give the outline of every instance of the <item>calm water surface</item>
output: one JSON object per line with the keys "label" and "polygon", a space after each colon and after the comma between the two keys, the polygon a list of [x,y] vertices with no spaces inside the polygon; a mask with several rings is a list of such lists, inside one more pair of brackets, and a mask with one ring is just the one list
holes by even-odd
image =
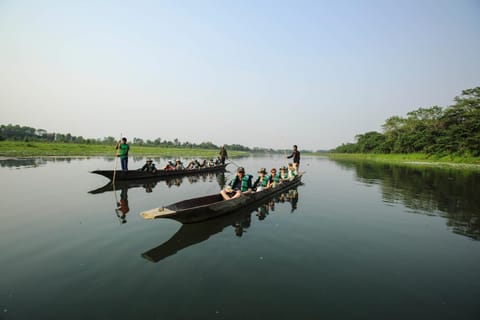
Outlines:
{"label": "calm water surface", "polygon": [[[232,177],[230,173],[127,186],[120,190],[98,190],[108,182],[104,177],[89,174],[90,170],[114,168],[113,158],[0,160],[0,319],[352,319],[479,319],[480,308],[480,175],[474,172],[382,165],[360,162],[336,162],[323,158],[304,157],[301,168],[306,171],[302,185],[293,191],[264,205],[203,223],[183,226],[172,220],[144,220],[138,215],[140,211],[192,197],[214,193]],[[277,167],[285,164],[281,157],[234,159],[253,174],[260,167]],[[129,211],[124,215],[114,212],[120,200],[127,201]],[[140,167],[145,159],[131,158],[130,168]],[[165,164],[166,159],[155,159],[156,163]]]}

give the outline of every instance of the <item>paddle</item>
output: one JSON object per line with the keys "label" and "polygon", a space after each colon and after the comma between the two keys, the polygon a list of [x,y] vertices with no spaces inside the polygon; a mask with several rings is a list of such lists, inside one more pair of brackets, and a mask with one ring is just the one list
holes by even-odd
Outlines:
{"label": "paddle", "polygon": [[[117,165],[119,156],[120,149],[119,146],[116,150],[114,168],[112,180],[112,186],[115,197],[115,207],[116,209],[114,211],[118,219],[119,218],[120,218],[117,211],[118,209],[118,200],[116,192],[115,183],[116,173],[117,169]],[[119,219],[119,221],[121,225],[121,221]],[[122,137],[122,134],[119,136]],[[118,147],[118,144],[117,145]]]}
{"label": "paddle", "polygon": [[[117,167],[117,165],[120,149],[117,141],[117,145],[115,157],[114,170],[113,174],[112,183],[114,191],[115,193],[115,182]],[[121,133],[119,142],[120,141],[122,136],[122,133]]]}

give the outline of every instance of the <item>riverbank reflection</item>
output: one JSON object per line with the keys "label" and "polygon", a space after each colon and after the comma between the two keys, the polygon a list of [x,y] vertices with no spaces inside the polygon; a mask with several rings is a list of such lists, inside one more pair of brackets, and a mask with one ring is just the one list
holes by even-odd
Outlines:
{"label": "riverbank reflection", "polygon": [[385,203],[391,205],[401,203],[413,213],[440,216],[447,219],[447,226],[455,233],[469,237],[476,240],[480,240],[480,198],[477,193],[480,188],[480,172],[450,168],[435,168],[420,166],[398,165],[361,161],[335,160],[336,164],[344,168],[352,169],[356,175],[356,180],[362,183],[380,185],[382,198]]}
{"label": "riverbank reflection", "polygon": [[114,183],[110,181],[102,187],[89,191],[90,194],[99,194],[119,190],[135,188],[144,188],[146,193],[151,193],[156,186],[161,183],[165,183],[170,188],[175,187],[179,187],[186,181],[190,184],[201,182],[211,182],[216,180],[220,188],[223,188],[225,184],[225,172],[210,172],[200,174],[185,176],[161,178],[132,180],[121,180]]}

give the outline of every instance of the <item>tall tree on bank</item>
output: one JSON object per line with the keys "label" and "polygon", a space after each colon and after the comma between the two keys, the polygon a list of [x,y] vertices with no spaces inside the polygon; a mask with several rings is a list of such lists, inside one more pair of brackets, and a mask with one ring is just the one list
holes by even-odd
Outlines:
{"label": "tall tree on bank", "polygon": [[431,154],[453,154],[471,156],[480,156],[480,86],[473,89],[463,90],[461,96],[454,98],[455,104],[444,109],[438,106],[417,109],[408,113],[406,118],[395,116],[388,118],[383,125],[383,134],[374,131],[356,135],[356,143],[343,144],[332,151],[342,153],[412,153],[417,152]]}

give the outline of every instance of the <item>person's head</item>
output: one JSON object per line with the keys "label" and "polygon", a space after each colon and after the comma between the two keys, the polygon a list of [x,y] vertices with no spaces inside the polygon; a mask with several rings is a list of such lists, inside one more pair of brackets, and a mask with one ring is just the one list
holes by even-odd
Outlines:
{"label": "person's head", "polygon": [[150,159],[150,158],[145,161],[149,164],[151,164],[153,162],[152,159]]}
{"label": "person's head", "polygon": [[286,169],[283,165],[281,168],[280,166],[280,172],[283,173],[287,170]]}
{"label": "person's head", "polygon": [[277,171],[276,168],[272,168],[270,172],[272,175],[275,175]]}
{"label": "person's head", "polygon": [[265,175],[266,173],[266,169],[264,168],[260,168],[258,171],[259,175]]}
{"label": "person's head", "polygon": [[120,140],[124,143],[128,142],[127,141],[127,138],[125,137],[124,137]]}
{"label": "person's head", "polygon": [[296,150],[297,150],[297,145],[293,145],[293,149]]}
{"label": "person's head", "polygon": [[242,176],[245,174],[245,171],[243,167],[238,167],[237,170],[237,175]]}
{"label": "person's head", "polygon": [[293,164],[292,163],[288,163],[288,168],[293,168]]}

